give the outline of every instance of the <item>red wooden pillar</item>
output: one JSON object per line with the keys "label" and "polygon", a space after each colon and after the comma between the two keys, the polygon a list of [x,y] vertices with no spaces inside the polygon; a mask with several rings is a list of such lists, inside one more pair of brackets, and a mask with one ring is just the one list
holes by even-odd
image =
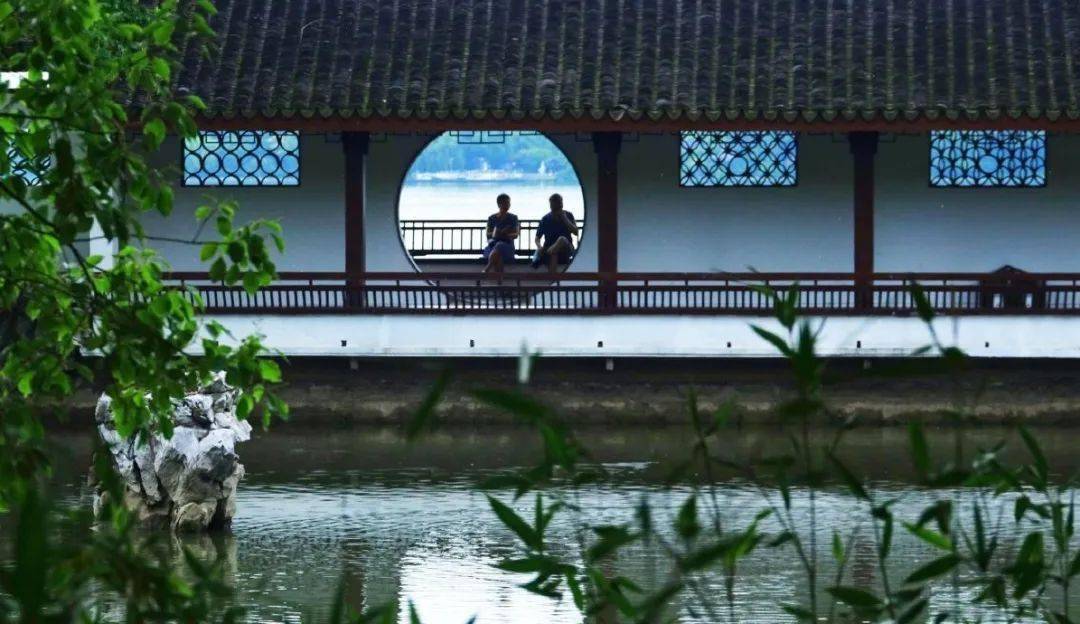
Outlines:
{"label": "red wooden pillar", "polygon": [[877,132],[853,132],[848,134],[854,167],[854,266],[856,293],[856,306],[863,309],[870,309],[873,305],[874,243],[874,206],[875,160],[879,136]]}
{"label": "red wooden pillar", "polygon": [[365,132],[342,132],[345,168],[345,270],[349,285],[361,285],[366,268],[365,243],[365,217],[366,171],[365,162],[369,144],[369,134]]}
{"label": "red wooden pillar", "polygon": [[605,276],[600,285],[600,308],[612,311],[616,306],[616,283],[614,276],[618,271],[618,158],[623,134],[615,132],[594,132],[592,138],[598,162],[597,195],[597,214],[598,272]]}

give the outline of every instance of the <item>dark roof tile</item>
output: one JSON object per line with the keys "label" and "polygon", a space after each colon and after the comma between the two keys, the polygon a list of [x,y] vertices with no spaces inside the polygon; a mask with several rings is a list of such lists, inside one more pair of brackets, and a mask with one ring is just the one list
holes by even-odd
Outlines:
{"label": "dark roof tile", "polygon": [[193,43],[185,46],[179,84],[204,98],[210,116],[291,116],[499,118],[573,117],[816,119],[1037,116],[1080,116],[1080,14],[1075,0],[215,0],[217,44],[209,57],[201,56]]}

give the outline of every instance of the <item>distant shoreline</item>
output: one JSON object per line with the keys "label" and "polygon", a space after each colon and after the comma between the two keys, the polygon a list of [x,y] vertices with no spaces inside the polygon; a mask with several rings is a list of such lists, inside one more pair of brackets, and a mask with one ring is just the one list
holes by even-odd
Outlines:
{"label": "distant shoreline", "polygon": [[442,178],[438,179],[428,178],[419,179],[412,175],[405,181],[406,185],[427,186],[467,186],[482,185],[486,186],[497,185],[542,186],[578,187],[577,182],[570,180],[560,180],[556,178],[546,179],[523,179],[510,177],[501,179]]}

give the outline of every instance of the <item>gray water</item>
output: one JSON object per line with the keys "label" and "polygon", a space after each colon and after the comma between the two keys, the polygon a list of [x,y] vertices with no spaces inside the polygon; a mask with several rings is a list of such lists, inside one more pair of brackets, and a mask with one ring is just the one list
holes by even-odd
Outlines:
{"label": "gray water", "polygon": [[[251,622],[319,621],[342,583],[346,600],[357,609],[397,599],[414,603],[424,623],[464,622],[525,624],[581,621],[570,602],[537,597],[517,586],[529,577],[502,572],[492,565],[517,551],[515,539],[493,516],[478,481],[535,460],[538,446],[532,432],[506,429],[460,430],[437,433],[410,446],[395,431],[379,429],[335,429],[302,433],[293,427],[261,434],[240,449],[248,473],[240,487],[237,518],[230,536],[183,538],[205,557],[223,559],[238,602],[246,608]],[[655,508],[658,523],[668,522],[689,491],[686,486],[667,487],[664,482],[674,459],[684,456],[690,442],[685,429],[613,428],[582,432],[582,441],[614,476],[608,483],[586,487],[578,493],[583,516],[593,523],[630,521],[643,497]],[[972,491],[936,492],[913,486],[904,428],[859,430],[848,434],[841,453],[853,470],[870,478],[876,491],[897,497],[896,516],[910,520],[940,495],[971,498]],[[791,622],[778,605],[805,597],[805,581],[791,548],[760,549],[740,570],[734,611],[741,622]],[[827,488],[817,496],[818,557],[831,577],[830,539],[834,528],[843,534],[858,529],[846,584],[873,588],[879,583],[865,508],[838,488]],[[735,475],[723,475],[717,492],[724,522],[733,527],[744,526],[760,508],[780,500],[774,490],[757,488]],[[657,546],[637,546],[621,554],[612,568],[644,586],[658,586],[668,577],[669,565]],[[73,503],[89,501],[80,479],[89,459],[89,438],[78,434],[59,437],[65,460],[57,472]],[[745,459],[778,452],[786,442],[775,429],[732,430],[721,452]],[[932,448],[949,453],[958,434],[970,450],[1009,437],[1011,454],[1023,457],[1013,435],[1004,429],[932,430]],[[1038,432],[1052,466],[1063,473],[1075,470],[1080,429],[1045,429]],[[901,578],[936,554],[899,530],[889,575]],[[573,559],[578,551],[573,515],[553,524],[550,549]],[[968,591],[942,587],[932,595],[932,608],[970,600]],[[796,523],[805,528],[809,523],[806,492],[795,490]],[[710,616],[681,607],[672,614],[681,622],[708,622]],[[706,595],[718,598],[724,594],[719,576],[703,579]],[[1011,527],[1011,504],[999,505]],[[531,499],[515,505],[531,515]],[[501,500],[512,502],[511,492],[494,492]],[[764,530],[778,530],[767,521]]]}

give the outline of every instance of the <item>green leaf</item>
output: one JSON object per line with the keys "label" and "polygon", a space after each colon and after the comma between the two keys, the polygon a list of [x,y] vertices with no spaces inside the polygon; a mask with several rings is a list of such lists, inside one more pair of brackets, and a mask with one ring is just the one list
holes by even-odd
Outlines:
{"label": "green leaf", "polygon": [[843,603],[860,610],[877,608],[882,604],[881,600],[872,593],[866,590],[849,586],[836,586],[827,588],[826,591],[832,596]]}
{"label": "green leaf", "polygon": [[171,69],[168,63],[162,58],[158,57],[153,59],[151,64],[154,72],[161,80],[168,81],[171,73]]}
{"label": "green leaf", "polygon": [[164,122],[158,118],[154,118],[147,122],[143,127],[143,133],[152,149],[156,149],[164,140],[166,133],[166,128]]}
{"label": "green leaf", "polygon": [[779,352],[787,357],[792,357],[794,352],[784,339],[777,335],[756,325],[752,325],[751,328],[756,334],[774,346]]}
{"label": "green leaf", "polygon": [[28,397],[32,392],[32,383],[35,376],[35,371],[31,370],[20,375],[17,384],[17,389],[24,397]]}
{"label": "green leaf", "polygon": [[697,505],[695,496],[690,496],[681,507],[677,516],[675,526],[677,532],[683,539],[690,539],[697,535],[701,528],[697,518]]}
{"label": "green leaf", "polygon": [[531,527],[515,512],[510,507],[493,497],[487,496],[489,503],[498,519],[508,528],[516,534],[522,542],[530,548],[537,550],[542,550],[543,545],[541,536],[537,535]]}
{"label": "green leaf", "polygon": [[918,315],[923,322],[928,323],[933,320],[935,313],[922,287],[917,283],[913,283],[910,288],[910,292],[915,304]]}
{"label": "green leaf", "polygon": [[1067,576],[1070,578],[1074,577],[1078,574],[1080,574],[1080,551],[1074,557],[1068,569]]}
{"label": "green leaf", "polygon": [[816,622],[816,617],[811,611],[801,606],[790,604],[780,604],[782,610],[792,616],[795,617],[798,622]]}
{"label": "green leaf", "polygon": [[953,554],[949,554],[934,560],[924,565],[916,570],[905,579],[905,583],[910,584],[918,584],[945,574],[952,570],[960,563],[961,559],[958,555]]}
{"label": "green leaf", "polygon": [[844,547],[839,532],[834,529],[832,539],[832,554],[835,561],[839,563],[843,562],[845,558]]}
{"label": "green leaf", "polygon": [[858,498],[869,501],[870,499],[869,494],[859,479],[833,454],[830,451],[827,455],[829,461],[836,471],[838,475],[845,483],[850,491]]}
{"label": "green leaf", "polygon": [[527,422],[535,422],[546,419],[550,415],[547,407],[517,391],[496,389],[478,389],[470,392],[475,398],[486,404],[506,411],[513,415],[523,419]]}
{"label": "green leaf", "polygon": [[912,603],[897,616],[896,624],[909,624],[916,621],[928,606],[928,599],[924,598],[923,599]]}
{"label": "green leaf", "polygon": [[279,365],[275,361],[268,359],[259,360],[260,375],[265,382],[276,383],[281,381],[281,373]]}
{"label": "green leaf", "polygon": [[921,423],[914,421],[909,424],[909,438],[913,462],[920,477],[925,478],[930,473],[931,465],[928,447],[924,431]]}
{"label": "green leaf", "polygon": [[1036,485],[1041,487],[1045,487],[1048,477],[1048,463],[1038,442],[1026,427],[1020,427],[1019,432],[1029,452],[1032,456],[1034,462],[1036,474],[1039,481]]}
{"label": "green leaf", "polygon": [[928,544],[944,551],[951,552],[953,548],[952,540],[948,537],[926,527],[904,522],[903,524],[906,529],[921,540]]}

